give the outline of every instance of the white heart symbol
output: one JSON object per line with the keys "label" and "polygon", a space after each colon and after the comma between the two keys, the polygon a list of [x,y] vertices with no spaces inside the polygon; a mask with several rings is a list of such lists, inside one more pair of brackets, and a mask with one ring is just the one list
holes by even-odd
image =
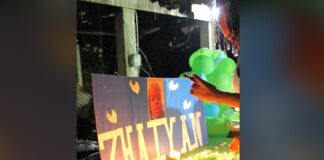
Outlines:
{"label": "white heart symbol", "polygon": [[170,91],[174,91],[178,89],[179,85],[178,83],[175,83],[172,79],[169,83],[169,89]]}
{"label": "white heart symbol", "polygon": [[186,110],[190,108],[192,104],[191,101],[188,100],[184,100],[183,102],[183,106],[184,110]]}

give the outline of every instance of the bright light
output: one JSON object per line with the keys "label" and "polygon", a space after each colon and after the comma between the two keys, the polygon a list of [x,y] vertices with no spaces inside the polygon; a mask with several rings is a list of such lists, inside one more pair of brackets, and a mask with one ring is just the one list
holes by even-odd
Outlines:
{"label": "bright light", "polygon": [[192,4],[191,8],[193,13],[194,13],[194,18],[196,19],[208,21],[211,21],[211,16],[212,18],[211,11],[211,10],[207,5],[203,4]]}
{"label": "bright light", "polygon": [[236,125],[232,127],[235,128],[239,129],[240,127],[240,125]]}
{"label": "bright light", "polygon": [[204,4],[192,4],[191,8],[193,13],[194,13],[194,18],[196,19],[208,21],[212,21],[214,20],[218,21],[218,18],[220,13],[220,9],[215,6],[214,6],[211,8]]}
{"label": "bright light", "polygon": [[216,20],[217,22],[218,20],[218,18],[220,13],[220,9],[214,6],[213,6],[211,10],[212,18]]}
{"label": "bright light", "polygon": [[169,153],[169,158],[176,159],[180,159],[181,153],[177,151],[172,151],[170,152]]}

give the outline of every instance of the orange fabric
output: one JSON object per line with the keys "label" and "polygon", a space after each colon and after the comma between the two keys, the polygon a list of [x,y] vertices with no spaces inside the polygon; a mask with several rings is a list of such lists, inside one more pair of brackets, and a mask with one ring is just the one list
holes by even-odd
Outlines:
{"label": "orange fabric", "polygon": [[[229,34],[230,36],[230,31],[227,24],[227,20],[226,15],[221,15],[223,16],[220,16],[219,22],[220,28],[222,31],[226,39],[230,40]],[[223,14],[224,14],[224,12],[220,12]]]}
{"label": "orange fabric", "polygon": [[230,146],[228,146],[230,151],[239,153],[240,151],[240,138],[238,137],[234,137],[236,138],[233,138],[232,142],[228,145]]}
{"label": "orange fabric", "polygon": [[220,28],[226,39],[228,40],[235,45],[235,48],[236,46],[238,50],[240,50],[239,37],[235,37],[238,39],[233,42],[232,38],[230,34],[231,32],[227,24],[227,17],[226,12],[223,11],[223,8],[220,9],[221,16],[219,18],[219,22]]}

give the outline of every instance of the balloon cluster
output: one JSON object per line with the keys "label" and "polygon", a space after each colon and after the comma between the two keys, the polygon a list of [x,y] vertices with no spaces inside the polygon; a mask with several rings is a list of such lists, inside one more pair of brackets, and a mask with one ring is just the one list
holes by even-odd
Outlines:
{"label": "balloon cluster", "polygon": [[[210,50],[206,48],[202,48],[191,54],[189,60],[189,64],[192,70],[181,74],[180,77],[183,78],[185,74],[190,74],[195,73],[201,77],[204,80],[215,86],[220,91],[233,93],[235,92],[232,83],[236,66],[236,63],[232,59],[228,58],[224,52],[220,50]],[[207,131],[209,137],[227,137],[230,130],[229,123],[230,120],[238,120],[239,116],[235,115],[231,107],[223,104],[218,104],[214,103],[204,102],[204,107],[206,119]]]}

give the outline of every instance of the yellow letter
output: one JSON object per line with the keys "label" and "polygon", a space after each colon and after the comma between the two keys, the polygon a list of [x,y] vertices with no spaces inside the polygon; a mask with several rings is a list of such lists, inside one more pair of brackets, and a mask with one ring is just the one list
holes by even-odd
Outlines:
{"label": "yellow letter", "polygon": [[183,116],[180,116],[180,118],[182,122],[182,135],[183,139],[182,140],[183,144],[181,149],[181,153],[183,153],[187,152],[187,147],[186,147],[188,144],[188,148],[190,152],[193,149],[195,149],[191,146],[190,141],[190,137],[189,139],[188,131],[186,123],[186,119],[185,115],[181,115]]}
{"label": "yellow letter", "polygon": [[160,157],[159,143],[158,139],[157,126],[159,126],[165,123],[166,119],[167,118],[160,118],[162,119],[158,119],[152,120],[147,122],[147,126],[148,128],[152,128],[153,127],[154,138],[156,150],[157,157]]}
{"label": "yellow letter", "polygon": [[[194,140],[195,142],[193,146],[195,148],[197,148],[200,146],[202,146],[202,141],[201,130],[199,118],[201,117],[201,113],[199,112],[194,113],[196,114],[195,117],[193,113],[191,113],[189,114],[189,118],[191,119],[193,131],[194,136]],[[197,142],[197,138],[198,140],[199,146],[198,145]]]}
{"label": "yellow letter", "polygon": [[126,147],[124,135],[123,134],[121,138],[123,153],[124,159],[126,160],[129,158],[127,157],[129,154],[130,159],[133,160],[134,160],[133,152],[132,148],[131,137],[130,139],[130,134],[132,131],[132,126],[127,126],[126,128],[127,144],[128,147]]}
{"label": "yellow letter", "polygon": [[98,140],[99,148],[100,150],[104,150],[104,141],[111,139],[112,139],[112,145],[110,158],[111,160],[115,160],[116,149],[117,137],[123,135],[123,129],[121,128],[117,129],[112,131],[106,132],[99,134],[98,135]]}
{"label": "yellow letter", "polygon": [[142,133],[143,128],[143,124],[141,123],[137,124],[136,126],[138,134],[139,149],[140,151],[140,159],[142,160],[142,159],[146,160],[150,159],[148,157],[146,146],[144,139],[143,132]]}
{"label": "yellow letter", "polygon": [[170,124],[169,126],[166,120],[165,123],[165,128],[167,132],[168,137],[170,146],[170,151],[174,151],[173,140],[173,124],[176,120],[175,117],[170,117]]}

